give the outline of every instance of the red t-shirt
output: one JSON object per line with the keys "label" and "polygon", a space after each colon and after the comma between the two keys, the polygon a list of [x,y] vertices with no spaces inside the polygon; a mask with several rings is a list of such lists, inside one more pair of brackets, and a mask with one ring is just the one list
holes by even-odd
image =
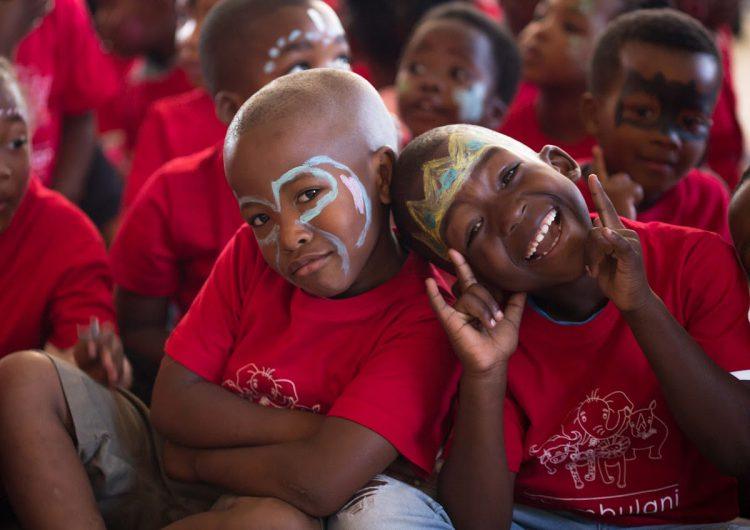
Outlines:
{"label": "red t-shirt", "polygon": [[138,130],[152,104],[160,99],[184,93],[194,88],[189,81],[184,71],[180,68],[175,67],[158,75],[150,75],[146,73],[148,66],[144,59],[126,60],[110,54],[107,58],[112,62],[119,75],[119,81],[118,92],[113,98],[98,109],[99,131],[104,132],[118,130],[124,133],[124,148],[129,151],[134,147]]}
{"label": "red t-shirt", "polygon": [[18,76],[25,91],[34,127],[32,158],[32,169],[45,185],[51,185],[54,175],[53,171],[60,142],[62,122],[65,115],[77,115],[95,109],[114,96],[117,90],[117,74],[111,63],[106,58],[95,33],[86,7],[82,0],[56,0],[53,10],[45,17],[41,24],[24,38],[19,45],[15,59]]}
{"label": "red t-shirt", "polygon": [[546,145],[554,145],[559,147],[576,160],[590,158],[592,154],[592,149],[596,144],[595,138],[588,136],[576,143],[567,143],[549,136],[542,131],[536,109],[536,105],[538,98],[538,88],[525,82],[521,87],[517,96],[506,113],[500,132],[525,144],[535,151],[539,151]]}
{"label": "red t-shirt", "polygon": [[[627,525],[705,523],[732,520],[737,514],[737,480],[722,475],[682,433],[671,414],[652,368],[616,307],[610,302],[602,311],[583,324],[555,323],[530,304],[523,316],[518,350],[511,359],[505,411],[506,450],[510,469],[516,472],[515,501],[543,509],[577,511],[608,524]],[[645,224],[623,220],[627,227],[636,231],[641,239],[643,258],[650,285],[676,319],[720,367],[728,372],[750,369],[750,323],[747,316],[749,302],[747,284],[732,247],[714,234],[660,223]]]}
{"label": "red t-shirt", "polygon": [[21,349],[42,348],[48,341],[60,349],[70,348],[78,341],[77,326],[87,326],[92,316],[103,322],[115,322],[112,295],[112,282],[104,244],[97,230],[84,214],[59,194],[43,187],[38,180],[32,178],[27,191],[9,226],[0,235],[0,357]]}
{"label": "red t-shirt", "polygon": [[241,228],[218,259],[209,279],[166,344],[166,353],[194,373],[256,403],[277,408],[301,409],[351,420],[380,434],[425,475],[433,471],[435,457],[447,434],[449,410],[458,379],[458,364],[446,337],[429,304],[423,280],[434,273],[432,267],[411,255],[395,277],[367,293],[347,299],[327,299],[311,296],[279,276],[264,261],[249,225]]}
{"label": "red t-shirt", "polygon": [[155,103],[148,112],[139,131],[133,158],[131,172],[127,178],[124,199],[125,208],[130,207],[145,183],[155,171],[167,162],[175,158],[192,154],[209,147],[224,139],[227,127],[216,117],[213,99],[202,89],[198,88],[185,93],[163,99]]}
{"label": "red t-shirt", "polygon": [[[732,241],[729,231],[728,218],[728,208],[730,196],[725,183],[714,175],[697,169],[692,169],[671,189],[664,194],[654,205],[638,214],[637,220],[641,222],[660,222],[706,230],[719,234],[728,242]],[[594,213],[595,209],[585,178],[580,178],[577,184],[585,199],[590,211]],[[582,174],[589,174],[585,169]]]}
{"label": "red t-shirt", "polygon": [[737,103],[733,84],[731,51],[732,37],[728,31],[721,31],[718,35],[718,43],[722,56],[723,71],[724,75],[713,117],[713,123],[710,133],[707,151],[707,164],[728,183],[730,189],[734,189],[739,179],[740,171],[744,169],[739,167],[743,160],[744,148],[743,134],[737,116]]}
{"label": "red t-shirt", "polygon": [[171,298],[183,314],[187,310],[208,276],[218,255],[243,222],[237,202],[225,178],[223,164],[222,145],[217,145],[189,156],[177,158],[169,162],[150,179],[127,214],[110,251],[111,264],[116,284],[143,296]]}

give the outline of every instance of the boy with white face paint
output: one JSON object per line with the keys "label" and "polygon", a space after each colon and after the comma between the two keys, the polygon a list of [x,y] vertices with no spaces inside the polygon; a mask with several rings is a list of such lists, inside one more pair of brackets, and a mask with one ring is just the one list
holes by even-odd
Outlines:
{"label": "boy with white face paint", "polygon": [[397,78],[400,118],[415,137],[433,128],[449,124],[462,123],[481,125],[493,129],[498,127],[515,93],[520,77],[520,57],[512,38],[495,22],[475,8],[460,2],[454,2],[435,8],[427,13],[414,30],[401,60]]}
{"label": "boy with white face paint", "polygon": [[[126,528],[210,529],[215,528],[318,528],[324,516],[329,528],[366,528],[367,517],[388,528],[419,525],[450,529],[450,521],[437,503],[414,486],[431,474],[438,451],[447,434],[447,418],[457,383],[457,362],[423,291],[426,277],[440,278],[432,268],[400,248],[390,228],[389,185],[395,158],[396,132],[388,112],[374,88],[357,75],[327,68],[281,77],[252,97],[232,121],[225,148],[225,169],[245,222],[218,259],[208,280],[170,339],[155,387],[151,415],[156,434],[143,408],[130,396],[105,390],[72,368],[58,372],[32,355],[16,356],[0,367],[0,379],[7,383],[3,404],[21,400],[48,421],[41,426],[8,413],[0,418],[0,426],[10,421],[15,433],[33,431],[41,446],[61,448],[54,463],[42,452],[32,454],[19,434],[12,445],[51,485],[77,494],[65,498],[66,518],[29,526],[52,528]],[[104,474],[92,492],[85,469],[98,464],[112,446],[135,474]],[[3,467],[3,479],[15,473],[17,488],[9,494],[18,505],[32,506],[40,487],[17,480],[22,469]],[[123,504],[108,498],[102,518],[95,511],[101,485],[119,485]],[[97,410],[96,420],[86,424],[79,421],[86,410]],[[24,392],[29,377],[46,391]],[[109,421],[93,438],[90,429]],[[122,492],[123,482],[138,486]],[[19,462],[13,453],[5,461]]]}

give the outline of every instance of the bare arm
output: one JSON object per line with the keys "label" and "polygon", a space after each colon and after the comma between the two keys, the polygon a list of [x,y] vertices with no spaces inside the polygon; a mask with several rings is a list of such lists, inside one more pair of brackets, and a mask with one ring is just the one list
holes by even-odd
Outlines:
{"label": "bare arm", "polygon": [[450,339],[455,352],[461,361],[464,370],[460,383],[458,409],[452,446],[439,478],[439,497],[457,529],[497,529],[510,527],[513,504],[513,484],[516,476],[508,469],[505,450],[503,405],[506,391],[508,362],[517,347],[519,329],[525,303],[525,294],[514,294],[509,298],[504,313],[490,292],[478,284],[469,265],[459,253],[451,249],[450,256],[456,269],[461,296],[454,307],[450,307],[443,299],[434,282],[428,282],[428,292],[432,306]]}
{"label": "bare arm", "polygon": [[95,126],[93,112],[87,112],[79,115],[66,115],[63,119],[61,140],[57,156],[56,166],[54,170],[54,188],[74,203],[79,204],[83,197],[85,191],[86,179],[91,163],[95,146]]}
{"label": "bare arm", "polygon": [[217,385],[203,379],[169,357],[164,356],[153,391],[151,418],[154,425],[168,440],[183,446],[195,448],[223,448],[274,444],[308,438],[317,432],[324,420],[322,416],[308,412],[270,408],[255,404]]}
{"label": "bare arm", "polygon": [[117,286],[115,293],[115,304],[121,338],[125,349],[131,357],[134,363],[152,382],[155,378],[162,358],[164,354],[164,346],[169,334],[167,330],[169,302],[167,298],[142,296]]}
{"label": "bare arm", "polygon": [[334,513],[357,491],[377,474],[385,470],[398,456],[396,449],[380,435],[352,421],[333,417],[325,419],[317,433],[305,440],[267,446],[195,451],[189,458],[192,462],[191,476],[175,475],[171,468],[171,450],[181,451],[169,446],[165,447],[165,468],[176,478],[199,480],[228,489],[241,495],[279,498],[311,516],[322,517]]}
{"label": "bare arm", "polygon": [[597,279],[602,290],[616,305],[627,322],[656,375],[670,410],[679,426],[704,456],[710,460],[725,474],[738,476],[750,471],[750,388],[720,368],[676,320],[649,286],[642,260],[640,242],[635,232],[626,230],[598,180],[592,174],[589,178],[589,186],[600,217],[588,240],[587,260],[593,277]]}

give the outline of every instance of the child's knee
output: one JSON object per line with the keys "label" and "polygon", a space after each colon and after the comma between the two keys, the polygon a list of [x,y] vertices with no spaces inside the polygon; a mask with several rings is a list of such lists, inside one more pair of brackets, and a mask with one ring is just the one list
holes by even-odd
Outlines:
{"label": "child's knee", "polygon": [[275,498],[240,498],[235,499],[227,510],[225,519],[219,530],[251,530],[255,529],[272,530],[320,530],[321,526],[318,521],[285,502]]}

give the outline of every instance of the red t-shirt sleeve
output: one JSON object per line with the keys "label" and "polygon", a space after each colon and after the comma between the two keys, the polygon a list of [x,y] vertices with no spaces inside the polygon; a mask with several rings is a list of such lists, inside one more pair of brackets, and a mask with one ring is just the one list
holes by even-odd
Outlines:
{"label": "red t-shirt sleeve", "polygon": [[451,402],[454,396],[459,372],[458,364],[442,328],[425,300],[424,305],[411,307],[389,326],[388,332],[374,352],[361,366],[357,376],[350,382],[327,414],[353,421],[370,429],[387,439],[403,456],[428,475],[433,471],[436,455],[445,441],[448,432]]}
{"label": "red t-shirt sleeve", "polygon": [[180,273],[171,226],[167,173],[160,171],[150,181],[127,214],[110,251],[112,269],[116,284],[130,291],[144,296],[157,297],[170,297],[176,293],[179,287]]}
{"label": "red t-shirt sleeve", "polygon": [[258,261],[263,259],[257,248],[250,229],[245,226],[238,231],[219,256],[209,277],[188,311],[168,340],[165,348],[166,354],[199,376],[215,384],[220,384],[226,362],[231,354],[239,332],[243,298],[249,296],[249,287],[253,280],[246,275],[253,275],[263,267]]}
{"label": "red t-shirt sleeve", "polygon": [[731,372],[750,369],[750,323],[748,319],[748,308],[750,304],[746,279],[740,266],[733,248],[714,234],[706,233],[697,233],[691,237],[699,238],[687,254],[681,280],[687,287],[685,302],[686,329],[695,340],[701,345],[705,353],[724,369]]}
{"label": "red t-shirt sleeve", "polygon": [[92,224],[80,214],[82,218],[64,228],[66,236],[70,241],[69,251],[60,257],[68,261],[62,265],[63,271],[50,299],[48,312],[51,328],[48,341],[61,350],[75,345],[78,339],[78,326],[87,325],[92,317],[98,318],[101,323],[115,322],[112,294],[112,280],[104,243]]}
{"label": "red t-shirt sleeve", "polygon": [[60,27],[63,33],[59,39],[59,60],[64,62],[64,81],[61,85],[61,109],[64,114],[79,114],[97,108],[117,94],[119,85],[117,73],[112,64],[106,57],[93,27],[92,20],[84,3],[80,0],[58,0],[56,9],[61,9],[57,17],[62,23]]}
{"label": "red t-shirt sleeve", "polygon": [[133,156],[131,169],[126,180],[124,196],[124,205],[127,209],[133,204],[140,191],[152,175],[164,164],[169,161],[170,150],[167,141],[167,132],[165,124],[156,108],[152,107],[146,116],[139,130]]}

